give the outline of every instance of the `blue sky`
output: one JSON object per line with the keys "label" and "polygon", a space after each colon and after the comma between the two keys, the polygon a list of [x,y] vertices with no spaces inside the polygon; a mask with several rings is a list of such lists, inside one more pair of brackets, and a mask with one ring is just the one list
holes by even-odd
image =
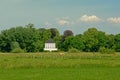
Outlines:
{"label": "blue sky", "polygon": [[120,0],[0,0],[0,30],[7,29],[12,27],[21,26],[19,25],[23,26],[29,23],[33,23],[34,24],[36,28],[56,28],[62,33],[64,30],[69,29],[73,31],[76,34],[82,33],[88,29],[88,28],[93,27],[97,28],[99,30],[104,31],[109,34],[116,34],[120,33]]}

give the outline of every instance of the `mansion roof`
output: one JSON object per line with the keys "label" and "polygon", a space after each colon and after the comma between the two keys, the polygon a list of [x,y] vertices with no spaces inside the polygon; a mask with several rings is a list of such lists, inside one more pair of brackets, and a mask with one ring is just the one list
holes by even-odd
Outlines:
{"label": "mansion roof", "polygon": [[55,43],[53,39],[50,39],[45,42],[46,43]]}

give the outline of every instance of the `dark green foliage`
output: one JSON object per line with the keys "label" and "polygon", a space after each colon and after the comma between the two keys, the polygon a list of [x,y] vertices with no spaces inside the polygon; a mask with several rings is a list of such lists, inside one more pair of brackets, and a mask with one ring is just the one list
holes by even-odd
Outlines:
{"label": "dark green foliage", "polygon": [[117,34],[115,37],[115,50],[118,52],[120,52],[120,34]]}
{"label": "dark green foliage", "polygon": [[95,28],[90,28],[82,34],[74,35],[72,31],[70,30],[65,30],[63,34],[64,35],[60,35],[59,31],[55,28],[48,29],[42,28],[36,29],[33,24],[30,23],[24,27],[20,26],[16,27],[1,31],[0,36],[0,52],[9,52],[13,51],[17,49],[21,49],[27,52],[42,52],[44,48],[44,44],[47,40],[52,39],[56,42],[56,45],[59,50],[64,51],[68,51],[72,49],[77,49],[78,51],[91,52],[99,52],[99,51],[103,53],[114,52],[112,51],[120,52],[120,34],[112,35],[114,34],[106,34],[105,32],[99,31]]}
{"label": "dark green foliage", "polygon": [[73,36],[73,32],[70,30],[65,30],[63,35],[62,38],[62,42],[66,40],[64,39],[70,36]]}
{"label": "dark green foliage", "polygon": [[70,36],[66,38],[62,45],[64,47],[62,47],[64,51],[68,51],[69,49],[69,48],[73,47],[71,48],[75,48],[81,51],[84,49],[84,46],[82,38],[71,36]]}
{"label": "dark green foliage", "polygon": [[96,28],[89,28],[88,30],[84,32],[83,36],[85,45],[85,47],[84,51],[89,52],[96,52],[97,51],[99,47],[98,48],[99,41],[97,37],[99,37],[98,33],[99,33]]}
{"label": "dark green foliage", "polygon": [[[45,41],[49,39],[51,34],[50,31],[51,30],[45,29],[35,29],[33,25],[34,24],[29,24],[24,27],[17,27],[2,31],[0,35],[0,50],[3,52],[9,52],[14,49],[16,48],[20,48],[23,49],[28,52],[34,52],[43,51],[43,46],[45,45],[43,45]],[[39,51],[38,49],[38,44],[39,46]],[[37,45],[35,45],[36,43]],[[42,42],[39,42],[40,41]]]}
{"label": "dark green foliage", "polygon": [[37,41],[33,43],[32,46],[32,51],[35,52],[42,52],[44,47],[44,42],[41,41]]}
{"label": "dark green foliage", "polygon": [[108,48],[115,49],[115,41],[114,37],[115,39],[114,35],[107,35],[106,38],[107,36],[105,47]]}
{"label": "dark green foliage", "polygon": [[50,29],[51,34],[51,38],[54,39],[54,38],[57,34],[58,30],[57,32],[57,29],[53,28]]}

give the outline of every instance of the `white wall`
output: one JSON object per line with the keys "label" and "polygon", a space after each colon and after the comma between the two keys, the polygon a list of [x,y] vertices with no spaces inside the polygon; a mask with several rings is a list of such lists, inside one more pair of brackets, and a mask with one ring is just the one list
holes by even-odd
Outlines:
{"label": "white wall", "polygon": [[55,47],[55,43],[45,43],[45,47],[44,50],[52,51],[56,51],[58,49]]}

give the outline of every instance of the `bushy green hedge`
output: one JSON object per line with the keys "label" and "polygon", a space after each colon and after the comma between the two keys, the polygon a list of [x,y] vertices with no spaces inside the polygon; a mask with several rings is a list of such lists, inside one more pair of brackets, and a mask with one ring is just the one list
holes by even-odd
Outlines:
{"label": "bushy green hedge", "polygon": [[77,49],[75,48],[71,48],[67,51],[70,53],[76,53],[81,52]]}
{"label": "bushy green hedge", "polygon": [[99,50],[100,53],[103,54],[114,54],[115,50],[114,52],[114,49],[110,49],[103,47],[102,46]]}
{"label": "bushy green hedge", "polygon": [[13,53],[22,53],[26,52],[22,49],[20,48],[16,48],[11,51]]}

